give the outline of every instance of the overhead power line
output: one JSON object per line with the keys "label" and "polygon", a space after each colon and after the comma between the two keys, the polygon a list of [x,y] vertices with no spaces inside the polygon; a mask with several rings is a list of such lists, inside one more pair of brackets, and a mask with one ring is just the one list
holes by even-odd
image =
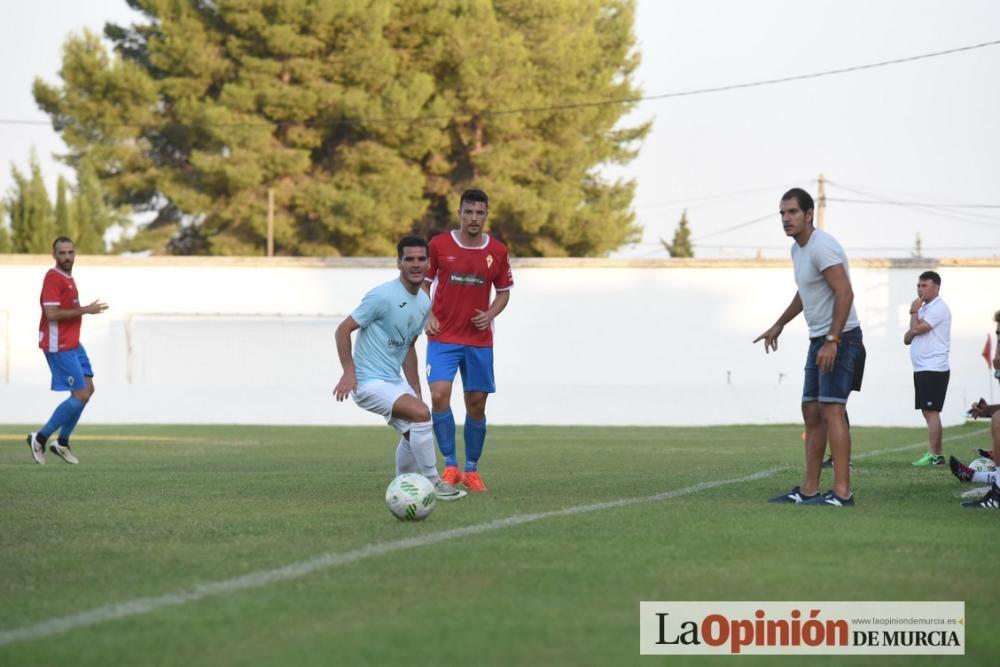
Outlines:
{"label": "overhead power line", "polygon": [[[633,103],[702,95],[792,82],[885,67],[955,54],[1000,45],[1000,39],[971,45],[877,62],[810,73],[695,89],[638,97],[584,101],[564,104],[535,107],[520,107],[508,109],[487,110],[475,115],[481,117],[578,109],[601,106]],[[450,115],[345,119],[332,122],[328,125],[368,123],[422,122],[473,118],[470,114]],[[50,121],[25,119],[0,119],[0,125],[48,125]],[[243,127],[267,123],[212,123],[199,125],[203,127]],[[121,123],[114,126],[139,126],[133,123]],[[317,126],[306,122],[306,126]]]}
{"label": "overhead power line", "polygon": [[700,243],[702,240],[727,233],[739,229],[757,224],[766,220],[778,218],[779,216],[777,210],[756,218],[721,230],[715,231],[698,237],[691,240],[692,243]]}
{"label": "overhead power line", "polygon": [[936,209],[953,209],[960,208],[983,209],[995,209],[1000,208],[1000,204],[947,204],[905,201],[881,200],[877,201],[845,198],[827,197],[827,201],[834,201],[846,203],[873,204],[903,206],[913,206]]}
{"label": "overhead power line", "polygon": [[968,224],[994,229],[1000,224],[1000,220],[985,212],[981,213],[969,208],[993,208],[994,204],[986,204],[982,205],[966,203],[946,204],[930,204],[892,199],[873,192],[851,187],[832,181],[827,180],[828,184],[855,194],[870,198],[867,200],[858,200],[845,198],[827,197],[827,201],[840,201],[844,203],[855,203],[863,205],[891,205],[900,207],[924,214]]}

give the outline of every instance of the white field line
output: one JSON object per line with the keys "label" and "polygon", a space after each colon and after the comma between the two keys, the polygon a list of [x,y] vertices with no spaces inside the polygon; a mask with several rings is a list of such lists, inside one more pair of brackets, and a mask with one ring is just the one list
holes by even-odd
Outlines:
{"label": "white field line", "polygon": [[[434,544],[461,537],[486,533],[543,520],[660,501],[689,495],[714,488],[764,479],[788,467],[780,466],[737,478],[705,482],[648,496],[629,498],[571,507],[552,511],[520,515],[475,525],[452,529],[420,536],[367,545],[347,552],[326,554],[282,567],[194,586],[186,590],[154,597],[145,597],[107,605],[23,627],[0,631],[0,646],[62,633],[76,629],[118,619],[151,613],[164,608],[181,605],[211,597],[229,594],[306,576],[314,572],[341,566],[390,553]],[[855,460],[883,454],[908,450],[923,446],[925,441],[896,448],[878,450],[855,456]],[[959,440],[988,432],[981,431],[943,439],[947,441]]]}

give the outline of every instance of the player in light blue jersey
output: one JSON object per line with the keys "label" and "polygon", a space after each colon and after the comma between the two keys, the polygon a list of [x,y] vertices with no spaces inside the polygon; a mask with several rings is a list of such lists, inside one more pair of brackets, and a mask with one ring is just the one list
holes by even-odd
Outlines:
{"label": "player in light blue jersey", "polygon": [[[397,245],[399,277],[376,287],[366,294],[361,303],[336,329],[335,340],[343,374],[334,391],[336,401],[342,401],[350,394],[357,406],[380,415],[401,435],[396,452],[396,474],[419,472],[434,484],[437,498],[444,501],[457,500],[468,494],[439,479],[430,410],[422,400],[415,343],[424,328],[430,308],[430,299],[421,289],[428,267],[427,242],[418,236],[406,236]],[[352,355],[351,333],[359,329],[356,349]]]}

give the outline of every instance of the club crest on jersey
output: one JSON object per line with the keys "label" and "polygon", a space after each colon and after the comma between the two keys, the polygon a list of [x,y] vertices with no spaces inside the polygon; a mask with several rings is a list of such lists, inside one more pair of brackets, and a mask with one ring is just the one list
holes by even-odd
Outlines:
{"label": "club crest on jersey", "polygon": [[494,261],[494,259],[492,255],[488,255],[486,258],[487,268],[491,268],[492,264]]}

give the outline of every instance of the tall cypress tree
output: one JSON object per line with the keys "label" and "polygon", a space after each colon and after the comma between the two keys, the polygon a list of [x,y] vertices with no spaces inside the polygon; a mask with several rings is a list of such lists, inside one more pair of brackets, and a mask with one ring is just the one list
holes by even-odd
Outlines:
{"label": "tall cypress tree", "polygon": [[104,194],[96,172],[90,159],[85,157],[77,163],[77,184],[72,208],[77,230],[76,243],[78,252],[85,254],[102,254],[107,251],[104,236],[107,229],[116,222],[116,216],[104,200]]}
{"label": "tall cypress tree", "polygon": [[5,201],[0,200],[0,254],[10,253],[12,249],[10,234],[8,227],[7,205]]}
{"label": "tall cypress tree", "polygon": [[267,192],[273,188],[276,206],[276,248],[282,254],[390,254],[399,235],[412,231],[434,232],[456,223],[457,193],[473,185],[491,194],[491,230],[520,255],[601,255],[636,237],[638,231],[629,209],[635,184],[603,178],[599,167],[630,161],[649,126],[621,127],[619,122],[639,93],[630,80],[639,60],[634,50],[634,0],[370,0],[366,2],[256,0],[128,0],[145,18],[131,27],[107,26],[105,33],[117,50],[112,57],[93,33],[70,38],[64,49],[61,87],[36,81],[34,95],[70,148],[70,162],[89,155],[113,205],[157,213],[146,238],[170,236],[169,250],[178,253],[260,254],[265,241]]}
{"label": "tall cypress tree", "polygon": [[68,187],[64,177],[60,175],[57,182],[57,188],[56,203],[54,212],[55,230],[55,236],[64,236],[70,238],[76,238],[76,231],[75,227],[72,223],[69,203],[67,199],[67,193]]}
{"label": "tall cypress tree", "polygon": [[690,236],[690,230],[686,214],[686,210],[684,210],[674,235],[672,243],[668,243],[661,239],[661,242],[667,250],[671,257],[680,258],[693,258],[694,254]]}
{"label": "tall cypress tree", "polygon": [[14,184],[6,199],[6,206],[11,222],[11,249],[16,253],[49,253],[55,232],[53,210],[36,157],[32,155],[29,178],[12,165],[12,176]]}

